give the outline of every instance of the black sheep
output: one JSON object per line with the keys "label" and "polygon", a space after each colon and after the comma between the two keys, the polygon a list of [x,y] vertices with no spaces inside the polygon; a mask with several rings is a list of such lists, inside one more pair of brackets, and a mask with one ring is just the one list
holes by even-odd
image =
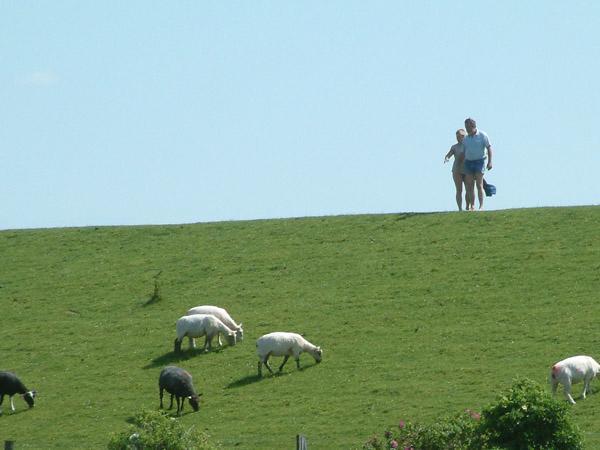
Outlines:
{"label": "black sheep", "polygon": [[36,391],[27,389],[14,373],[4,371],[0,371],[0,408],[1,406],[5,395],[9,395],[11,406],[11,411],[15,411],[13,400],[13,396],[16,394],[21,394],[23,398],[31,409],[34,405],[34,399],[36,395]]}
{"label": "black sheep", "polygon": [[163,408],[163,389],[171,394],[171,399],[169,409],[173,407],[173,397],[175,397],[177,402],[177,415],[183,410],[185,397],[189,398],[189,402],[195,411],[199,411],[199,396],[202,394],[197,394],[192,383],[192,376],[185,370],[175,366],[167,366],[161,372],[159,378],[160,404],[160,408]]}

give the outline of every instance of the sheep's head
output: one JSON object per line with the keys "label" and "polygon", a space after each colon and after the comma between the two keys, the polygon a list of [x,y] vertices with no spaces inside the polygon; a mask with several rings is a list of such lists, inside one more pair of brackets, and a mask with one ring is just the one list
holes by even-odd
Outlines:
{"label": "sheep's head", "polygon": [[32,408],[34,405],[34,399],[36,395],[37,394],[35,390],[31,390],[33,391],[29,391],[24,394],[23,393],[23,398],[26,402],[28,404],[29,408]]}
{"label": "sheep's head", "polygon": [[229,346],[234,346],[236,343],[236,336],[237,332],[236,331],[232,331],[228,333],[227,332],[226,338]]}
{"label": "sheep's head", "polygon": [[180,353],[181,351],[181,349],[182,341],[176,338],[174,342],[174,352],[176,353]]}
{"label": "sheep's head", "polygon": [[198,411],[199,409],[199,395],[202,395],[200,394],[198,395],[196,395],[188,397],[190,405],[195,410],[193,411]]}
{"label": "sheep's head", "polygon": [[242,324],[241,322],[236,330],[236,339],[240,341],[244,340],[243,339],[243,331]]}
{"label": "sheep's head", "polygon": [[312,354],[314,358],[317,363],[320,363],[322,359],[322,350],[320,347],[316,347],[312,353]]}

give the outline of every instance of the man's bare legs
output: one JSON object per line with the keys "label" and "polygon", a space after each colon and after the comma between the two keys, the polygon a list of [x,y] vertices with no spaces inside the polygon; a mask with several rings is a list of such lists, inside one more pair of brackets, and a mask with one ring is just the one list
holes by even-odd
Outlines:
{"label": "man's bare legs", "polygon": [[[483,182],[483,173],[475,173],[475,178],[477,186],[477,190],[479,203],[479,209],[482,210],[483,208],[484,195]],[[473,211],[474,209],[474,196],[472,201],[473,207]]]}
{"label": "man's bare legs", "polygon": [[473,174],[465,174],[466,197],[467,204],[466,209],[468,211],[474,211],[474,191],[475,179]]}

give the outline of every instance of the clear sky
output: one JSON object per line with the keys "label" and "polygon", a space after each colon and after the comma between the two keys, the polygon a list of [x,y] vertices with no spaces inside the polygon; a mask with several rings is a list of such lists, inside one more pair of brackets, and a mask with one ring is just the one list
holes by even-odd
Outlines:
{"label": "clear sky", "polygon": [[600,1],[505,0],[485,1],[259,1],[52,1],[0,0],[0,229],[101,225],[159,224],[347,214],[448,211],[456,209],[449,165],[443,165],[443,156],[455,141],[454,133],[470,115],[489,136],[494,150],[494,169],[486,176],[499,192],[486,202],[486,209],[600,204],[600,182],[595,175],[600,163]]}

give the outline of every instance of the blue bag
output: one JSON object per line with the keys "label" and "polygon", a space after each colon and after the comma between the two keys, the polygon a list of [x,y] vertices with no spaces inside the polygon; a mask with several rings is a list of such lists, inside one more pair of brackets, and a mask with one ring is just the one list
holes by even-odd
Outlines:
{"label": "blue bag", "polygon": [[496,189],[495,185],[494,185],[487,183],[485,179],[483,179],[483,186],[485,193],[487,197],[491,197],[491,196],[496,194]]}

